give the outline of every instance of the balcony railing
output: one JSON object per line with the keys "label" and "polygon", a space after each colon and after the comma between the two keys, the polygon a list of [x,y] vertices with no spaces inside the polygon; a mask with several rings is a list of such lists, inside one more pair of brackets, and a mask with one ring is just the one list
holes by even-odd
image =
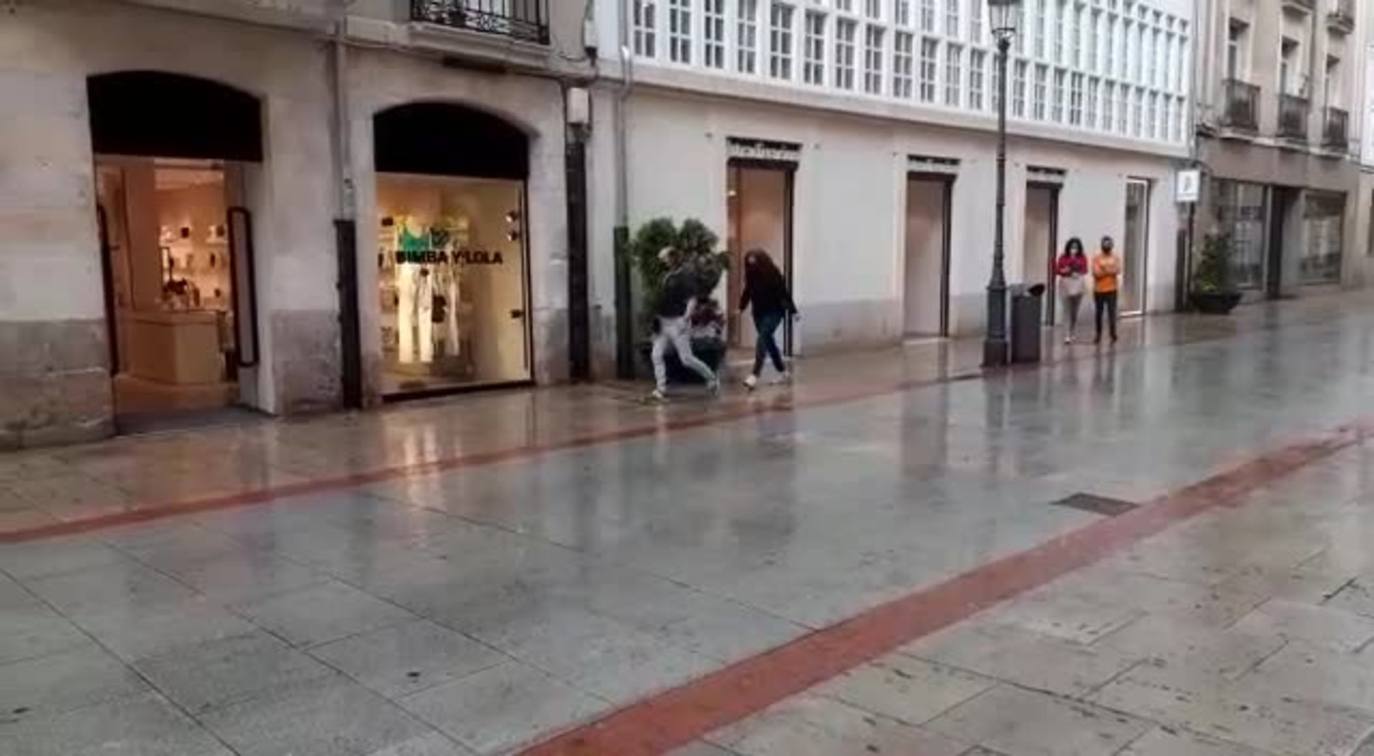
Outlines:
{"label": "balcony railing", "polygon": [[1315,10],[1315,0],[1283,0],[1283,5],[1309,11]]}
{"label": "balcony railing", "polygon": [[1280,94],[1279,103],[1278,137],[1296,141],[1306,141],[1308,134],[1309,101],[1305,98],[1287,94]]}
{"label": "balcony railing", "polygon": [[1258,108],[1260,88],[1256,85],[1233,79],[1229,79],[1224,82],[1225,88],[1225,108],[1221,125],[1232,129],[1250,132],[1256,132],[1258,128]]}
{"label": "balcony railing", "polygon": [[523,41],[547,45],[549,41],[549,0],[411,0],[411,20],[507,37]]}
{"label": "balcony railing", "polygon": [[1334,8],[1327,14],[1327,20],[1329,27],[1347,34],[1354,32],[1355,22],[1354,0],[1335,0]]}
{"label": "balcony railing", "polygon": [[1348,112],[1342,109],[1331,107],[1327,107],[1324,114],[1323,133],[1323,146],[1332,149],[1337,149],[1343,152],[1348,148],[1348,140],[1349,116]]}

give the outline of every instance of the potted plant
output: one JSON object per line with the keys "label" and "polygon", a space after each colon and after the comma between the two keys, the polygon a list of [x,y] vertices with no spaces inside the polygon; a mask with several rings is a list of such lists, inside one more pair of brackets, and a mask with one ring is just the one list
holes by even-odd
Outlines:
{"label": "potted plant", "polygon": [[[713,295],[729,265],[729,255],[717,249],[719,237],[699,220],[687,219],[679,227],[669,218],[657,218],[646,223],[638,229],[630,244],[632,258],[639,273],[642,293],[640,316],[645,326],[652,332],[664,278],[669,269],[660,255],[665,248],[672,248],[695,278],[696,303],[691,320],[693,353],[715,371],[724,361],[726,350],[725,333],[726,321],[725,312]],[[670,380],[677,382],[700,382],[699,376],[683,367],[671,352],[666,359]],[[652,345],[648,340],[640,344],[641,357],[647,365]]]}
{"label": "potted plant", "polygon": [[1199,262],[1195,271],[1190,299],[1196,310],[1206,314],[1227,314],[1240,303],[1242,295],[1232,281],[1232,243],[1228,234],[1210,234],[1205,237]]}

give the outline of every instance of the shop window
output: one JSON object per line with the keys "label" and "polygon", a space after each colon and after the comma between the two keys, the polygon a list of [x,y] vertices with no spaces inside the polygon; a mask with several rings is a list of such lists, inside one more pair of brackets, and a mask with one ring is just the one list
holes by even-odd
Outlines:
{"label": "shop window", "polygon": [[1236,286],[1247,289],[1259,289],[1264,282],[1265,244],[1267,224],[1266,191],[1264,185],[1219,179],[1214,182],[1214,215],[1219,231],[1229,236],[1232,243],[1232,276]]}
{"label": "shop window", "polygon": [[1305,284],[1339,283],[1341,279],[1345,194],[1309,191],[1307,195],[1304,209],[1305,243],[1299,265],[1299,280]]}

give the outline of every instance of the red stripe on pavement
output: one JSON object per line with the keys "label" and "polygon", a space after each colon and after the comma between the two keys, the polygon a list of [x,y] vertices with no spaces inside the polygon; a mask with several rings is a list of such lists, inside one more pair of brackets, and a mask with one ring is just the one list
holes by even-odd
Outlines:
{"label": "red stripe on pavement", "polygon": [[1239,466],[1112,519],[1103,519],[1036,547],[980,566],[948,581],[891,602],[612,713],[526,750],[526,756],[649,756],[673,750],[918,639],[956,623],[998,603],[1038,587],[1207,510],[1234,502],[1238,497],[1359,442],[1374,424],[1364,420],[1257,457]]}

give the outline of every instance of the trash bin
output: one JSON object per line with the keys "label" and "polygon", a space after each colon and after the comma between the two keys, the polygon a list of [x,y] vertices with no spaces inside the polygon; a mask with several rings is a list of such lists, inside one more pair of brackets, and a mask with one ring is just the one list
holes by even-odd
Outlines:
{"label": "trash bin", "polygon": [[1019,285],[1011,287],[1010,317],[1010,362],[1015,363],[1038,363],[1041,358],[1041,327],[1043,320],[1043,309],[1042,299],[1046,289],[1045,284],[1036,284],[1031,286]]}

